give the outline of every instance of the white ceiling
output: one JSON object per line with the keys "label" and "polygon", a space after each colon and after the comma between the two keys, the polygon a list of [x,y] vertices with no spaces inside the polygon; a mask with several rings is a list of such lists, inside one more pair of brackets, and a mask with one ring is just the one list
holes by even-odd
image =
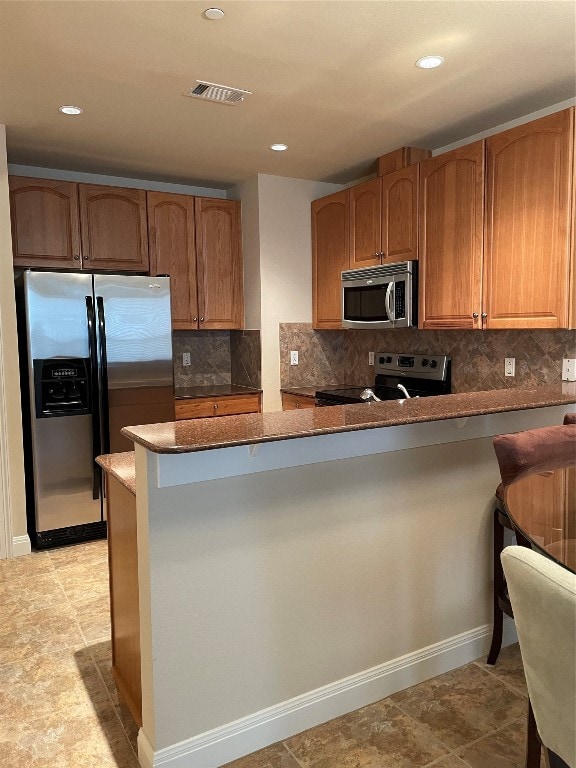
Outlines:
{"label": "white ceiling", "polygon": [[[7,125],[8,157],[10,163],[224,187],[259,173],[338,182],[350,181],[372,172],[376,156],[406,144],[433,149],[575,96],[576,42],[576,4],[571,0],[231,0],[204,2],[177,0],[23,0],[0,0],[0,122]],[[233,107],[182,97],[182,92],[194,86],[197,78],[253,91],[245,102]],[[445,56],[444,67],[423,71],[413,65],[420,56],[431,53]],[[81,117],[66,117],[57,112],[60,104],[77,104],[85,109]],[[201,13],[212,4],[225,10],[224,19],[208,22]],[[274,142],[287,142],[289,151],[277,154],[267,148]]]}

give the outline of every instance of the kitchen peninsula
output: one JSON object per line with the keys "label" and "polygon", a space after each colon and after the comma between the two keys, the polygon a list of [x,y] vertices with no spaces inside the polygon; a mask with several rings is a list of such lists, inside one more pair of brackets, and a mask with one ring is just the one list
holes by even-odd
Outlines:
{"label": "kitchen peninsula", "polygon": [[490,629],[490,509],[499,476],[491,439],[496,434],[560,423],[576,402],[574,384],[559,384],[532,389],[469,393],[431,398],[205,419],[127,428],[123,433],[134,442],[142,686],[142,728],[139,735],[139,758],[144,767],[214,768],[238,757],[481,656],[486,650]]}

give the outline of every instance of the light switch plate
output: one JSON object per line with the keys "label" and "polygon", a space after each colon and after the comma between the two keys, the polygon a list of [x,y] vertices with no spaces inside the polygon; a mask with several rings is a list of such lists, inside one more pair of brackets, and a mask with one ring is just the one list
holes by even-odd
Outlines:
{"label": "light switch plate", "polygon": [[576,381],[576,359],[563,359],[562,366],[562,380],[567,381]]}

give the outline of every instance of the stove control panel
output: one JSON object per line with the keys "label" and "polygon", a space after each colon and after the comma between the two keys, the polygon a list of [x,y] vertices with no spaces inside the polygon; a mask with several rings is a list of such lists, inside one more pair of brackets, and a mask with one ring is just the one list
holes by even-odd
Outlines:
{"label": "stove control panel", "polygon": [[411,354],[403,354],[382,352],[376,354],[375,374],[406,376],[438,380],[442,381],[446,379],[449,360],[447,356],[440,355],[436,356]]}

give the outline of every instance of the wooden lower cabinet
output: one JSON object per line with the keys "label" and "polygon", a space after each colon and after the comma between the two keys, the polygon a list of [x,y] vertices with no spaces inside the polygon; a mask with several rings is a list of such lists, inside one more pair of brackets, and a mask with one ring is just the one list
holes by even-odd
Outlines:
{"label": "wooden lower cabinet", "polygon": [[110,474],[106,474],[106,502],[107,512],[112,642],[112,672],[120,696],[124,700],[137,724],[142,727],[142,699],[138,567],[136,501],[135,495]]}
{"label": "wooden lower cabinet", "polygon": [[316,407],[315,401],[314,397],[294,394],[290,393],[286,393],[282,392],[282,409],[285,410],[312,408]]}
{"label": "wooden lower cabinet", "polygon": [[256,393],[246,394],[226,395],[214,397],[201,397],[176,400],[175,405],[176,420],[243,414],[248,413],[261,413],[261,393]]}

